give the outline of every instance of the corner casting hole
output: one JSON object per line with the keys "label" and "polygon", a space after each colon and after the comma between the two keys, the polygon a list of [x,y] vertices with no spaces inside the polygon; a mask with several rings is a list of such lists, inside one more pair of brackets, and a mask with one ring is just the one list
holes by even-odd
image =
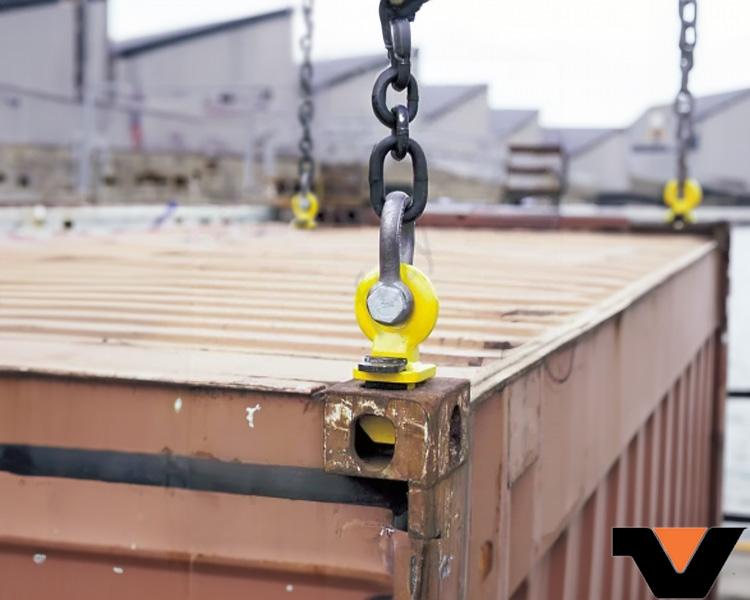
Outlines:
{"label": "corner casting hole", "polygon": [[394,455],[396,436],[395,426],[389,419],[373,415],[363,415],[356,420],[354,427],[354,450],[359,459],[370,467],[381,469],[385,468],[391,461]]}
{"label": "corner casting hole", "polygon": [[449,429],[449,456],[450,464],[454,465],[458,463],[461,455],[462,437],[462,419],[459,407],[456,405],[451,413]]}

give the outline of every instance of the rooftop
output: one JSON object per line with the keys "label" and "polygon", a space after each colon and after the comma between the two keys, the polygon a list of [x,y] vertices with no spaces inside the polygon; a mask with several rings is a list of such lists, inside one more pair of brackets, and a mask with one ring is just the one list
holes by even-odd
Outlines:
{"label": "rooftop", "polygon": [[385,69],[388,65],[386,54],[381,52],[376,54],[319,61],[314,63],[314,85],[317,92],[337,86],[358,76],[372,71]]}
{"label": "rooftop", "polygon": [[[731,107],[736,103],[750,98],[750,88],[735,90],[726,92],[695,97],[695,120],[699,121],[707,119]],[[649,109],[649,110],[660,109],[672,110],[672,103],[667,104],[660,104]]]}
{"label": "rooftop", "polygon": [[620,132],[622,130],[610,128],[545,128],[542,132],[544,142],[551,144],[559,144],[569,156],[574,156],[583,153],[595,147],[613,135]]}
{"label": "rooftop", "polygon": [[424,116],[425,120],[434,120],[443,116],[479,95],[487,91],[487,85],[425,85],[420,91],[420,113]]}
{"label": "rooftop", "polygon": [[490,124],[494,135],[499,139],[505,139],[518,131],[534,120],[538,118],[539,114],[539,110],[525,109],[493,109],[490,114]]}
{"label": "rooftop", "polygon": [[230,20],[165,32],[153,35],[135,38],[114,44],[114,54],[120,58],[126,58],[173,45],[190,41],[207,36],[265,23],[272,20],[288,18],[292,16],[292,9],[288,8],[271,12]]}

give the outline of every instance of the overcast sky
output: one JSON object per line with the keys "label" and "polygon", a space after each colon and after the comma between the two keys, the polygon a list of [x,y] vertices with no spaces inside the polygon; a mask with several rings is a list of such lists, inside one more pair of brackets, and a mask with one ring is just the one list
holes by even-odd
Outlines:
{"label": "overcast sky", "polygon": [[[421,77],[425,83],[489,83],[492,106],[512,108],[540,108],[544,124],[572,126],[624,126],[633,120],[646,106],[671,100],[678,84],[678,0],[431,0],[419,13],[412,35],[421,53]],[[750,86],[750,0],[700,0],[699,5],[699,42],[692,82],[697,94],[713,93]],[[201,23],[225,20],[290,5],[298,7],[301,0],[110,0],[110,35],[118,40]],[[316,0],[315,58],[326,58],[382,51],[376,0]]]}

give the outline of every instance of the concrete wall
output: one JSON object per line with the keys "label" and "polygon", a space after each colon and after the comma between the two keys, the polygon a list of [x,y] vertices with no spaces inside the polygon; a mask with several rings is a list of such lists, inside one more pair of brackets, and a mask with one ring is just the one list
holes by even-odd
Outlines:
{"label": "concrete wall", "polygon": [[[269,198],[264,195],[262,185],[252,194],[243,188],[245,164],[240,157],[226,156],[214,159],[202,155],[186,153],[135,153],[117,150],[106,152],[100,148],[92,153],[89,199],[101,204],[114,203],[126,204],[176,201],[183,204],[217,201],[222,202],[269,203]],[[76,149],[35,145],[5,145],[0,145],[0,204],[18,205],[42,202],[52,205],[62,205],[80,202],[82,198],[78,195],[78,179],[79,167]],[[262,173],[254,173],[260,183],[271,184],[262,179]]]}

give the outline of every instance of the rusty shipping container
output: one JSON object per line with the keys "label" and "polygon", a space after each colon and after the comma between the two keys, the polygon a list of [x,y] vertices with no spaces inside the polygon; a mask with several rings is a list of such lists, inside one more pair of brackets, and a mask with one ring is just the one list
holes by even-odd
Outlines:
{"label": "rusty shipping container", "polygon": [[[222,231],[59,237],[45,241],[16,239],[0,241],[0,599],[174,598],[477,599],[620,600],[650,597],[630,560],[610,557],[613,525],[706,525],[718,522],[725,360],[726,235],[721,228],[688,235],[636,232],[502,231],[441,228],[418,231],[417,263],[433,278],[443,303],[439,326],[421,350],[439,365],[439,378],[411,392],[364,389],[348,380],[353,365],[368,348],[353,321],[351,300],[356,278],[373,266],[378,233],[372,228],[299,232],[274,224]],[[396,446],[373,444],[359,426],[362,415],[387,417],[396,429]]]}

